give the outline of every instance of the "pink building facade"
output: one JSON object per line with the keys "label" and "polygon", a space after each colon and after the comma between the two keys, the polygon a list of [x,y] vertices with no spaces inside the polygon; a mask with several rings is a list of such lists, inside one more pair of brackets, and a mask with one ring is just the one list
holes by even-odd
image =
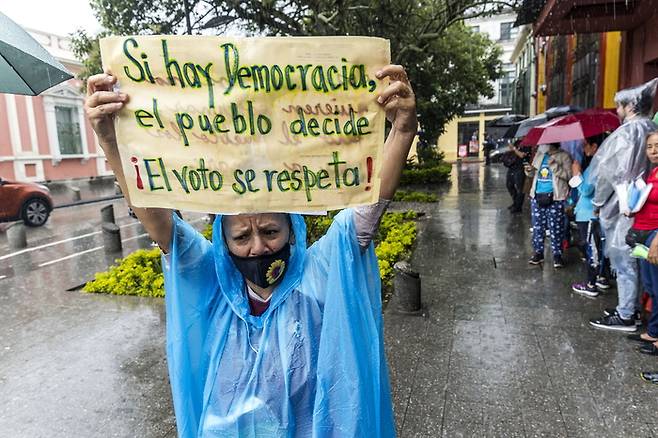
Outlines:
{"label": "pink building facade", "polygon": [[[103,152],[99,147],[96,137],[84,114],[84,95],[80,89],[81,81],[73,79],[50,89],[35,97],[5,94],[0,94],[0,177],[7,180],[36,182],[87,178],[112,175],[107,165]],[[31,35],[74,74],[79,71],[81,65],[74,57],[68,47],[69,42],[68,38],[42,32],[30,30]]]}

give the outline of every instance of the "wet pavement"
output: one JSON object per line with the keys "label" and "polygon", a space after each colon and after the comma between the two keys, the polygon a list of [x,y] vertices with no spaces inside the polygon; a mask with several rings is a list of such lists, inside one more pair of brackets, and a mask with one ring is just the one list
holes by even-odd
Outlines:
{"label": "wet pavement", "polygon": [[55,207],[63,205],[67,205],[79,201],[74,194],[73,188],[79,190],[80,201],[84,202],[90,200],[105,198],[113,196],[117,194],[113,176],[104,176],[95,178],[74,180],[56,181],[49,182],[45,184],[50,189]]}
{"label": "wet pavement", "polygon": [[[0,232],[0,437],[175,437],[175,427],[164,352],[164,302],[160,299],[96,295],[67,290],[92,279],[95,272],[103,271],[118,258],[140,248],[149,248],[151,243],[140,224],[128,216],[125,200],[112,201],[123,241],[123,253],[105,254],[100,229],[100,209],[106,202],[56,209],[45,226],[27,229],[28,249],[20,251],[8,249],[6,234]],[[184,216],[198,227],[204,226],[202,215],[189,213]]]}
{"label": "wet pavement", "polygon": [[398,432],[401,437],[536,437],[658,436],[658,387],[642,382],[638,375],[642,371],[658,369],[658,359],[636,353],[636,345],[626,340],[623,334],[603,332],[590,328],[586,321],[616,304],[615,289],[593,300],[573,294],[569,284],[584,279],[585,271],[576,253],[567,252],[565,270],[554,270],[547,250],[547,263],[541,268],[528,265],[527,260],[531,254],[529,213],[513,217],[506,209],[511,201],[505,189],[505,169],[501,166],[484,167],[480,164],[464,164],[453,167],[452,185],[424,219],[412,263],[421,274],[425,316],[412,317],[395,314],[393,301],[386,310],[385,326]]}
{"label": "wet pavement", "polygon": [[[441,203],[427,206],[412,263],[422,274],[425,316],[396,315],[392,302],[385,314],[386,337],[399,435],[403,437],[516,436],[655,436],[658,428],[652,414],[658,411],[657,388],[640,381],[639,371],[658,368],[655,358],[641,356],[621,335],[596,331],[586,325],[587,319],[615,302],[614,291],[594,300],[571,294],[569,284],[585,274],[574,254],[567,254],[568,267],[556,272],[551,266],[529,267],[529,215],[511,216],[505,208],[511,202],[504,188],[504,169],[475,163],[453,168],[453,184],[441,195]],[[164,351],[164,309],[162,300],[85,294],[66,290],[90,279],[96,271],[104,270],[120,254],[104,255],[100,232],[100,210],[107,202],[57,209],[45,227],[27,230],[30,250],[16,255],[7,247],[6,236],[0,231],[0,437],[174,437],[175,431]],[[115,212],[124,240],[124,254],[151,244],[136,221],[128,217],[124,200],[114,200]],[[202,227],[201,215],[185,215]]]}

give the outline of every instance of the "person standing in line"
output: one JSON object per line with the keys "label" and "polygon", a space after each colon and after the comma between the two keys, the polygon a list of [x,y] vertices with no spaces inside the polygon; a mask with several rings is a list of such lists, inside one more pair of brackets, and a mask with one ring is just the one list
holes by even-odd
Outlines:
{"label": "person standing in line", "polygon": [[632,223],[627,205],[620,205],[618,193],[626,190],[627,185],[643,175],[647,168],[647,160],[645,150],[645,141],[648,133],[656,129],[656,125],[649,119],[658,82],[657,78],[640,86],[619,91],[615,96],[616,110],[623,123],[604,142],[590,164],[591,170],[588,177],[595,186],[595,195],[592,202],[600,219],[606,241],[605,251],[617,276],[618,303],[616,309],[605,309],[602,316],[590,319],[590,326],[601,329],[626,332],[635,332],[640,321],[639,308],[639,276],[637,260],[631,257],[625,240]]}
{"label": "person standing in line", "polygon": [[502,162],[507,167],[506,184],[507,189],[512,199],[513,203],[508,208],[512,214],[521,213],[525,195],[523,190],[525,181],[524,165],[529,155],[528,151],[520,149],[517,142],[509,146],[511,150],[503,155]]}
{"label": "person standing in line", "polygon": [[641,283],[646,291],[650,294],[652,302],[652,312],[645,332],[638,334],[628,334],[628,339],[642,343],[639,349],[641,353],[658,356],[658,241],[655,237],[658,232],[658,131],[654,131],[647,136],[646,145],[646,154],[651,167],[646,178],[646,183],[651,184],[652,188],[642,208],[634,215],[633,224],[627,235],[626,240],[630,247],[640,244],[648,246],[649,250],[648,259],[639,259]]}
{"label": "person standing in line", "polygon": [[564,232],[564,213],[565,201],[569,194],[568,182],[571,177],[571,171],[572,161],[568,153],[561,149],[559,143],[553,143],[549,145],[540,145],[531,166],[527,164],[525,168],[527,176],[534,176],[530,194],[531,204],[531,217],[533,230],[532,241],[534,253],[528,263],[538,265],[544,262],[544,242],[547,228],[550,234],[554,268],[562,268],[564,264],[562,256],[562,243]]}
{"label": "person standing in line", "polygon": [[600,293],[600,289],[607,289],[609,284],[605,275],[607,262],[604,256],[603,243],[599,220],[594,214],[594,208],[592,202],[594,195],[594,187],[589,181],[589,163],[597,151],[599,146],[606,138],[605,133],[594,137],[587,138],[584,147],[584,157],[578,167],[583,170],[581,177],[581,183],[577,186],[578,198],[574,211],[580,238],[583,242],[586,257],[587,275],[586,282],[572,284],[572,290],[576,293],[590,297],[597,297]]}

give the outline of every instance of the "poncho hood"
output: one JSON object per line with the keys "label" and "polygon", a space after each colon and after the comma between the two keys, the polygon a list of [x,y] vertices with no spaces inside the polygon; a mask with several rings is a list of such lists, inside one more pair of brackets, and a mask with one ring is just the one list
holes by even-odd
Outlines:
{"label": "poncho hood", "polygon": [[283,279],[275,288],[268,309],[259,317],[251,315],[248,300],[245,293],[245,280],[230,257],[225,240],[223,230],[223,215],[217,215],[213,225],[213,248],[216,276],[221,292],[226,298],[232,310],[242,319],[258,327],[262,327],[264,322],[269,316],[287,297],[290,293],[300,282],[304,266],[306,254],[306,227],[303,217],[298,214],[289,214],[292,227],[291,232],[295,237],[293,245],[291,242],[291,254],[288,267]]}
{"label": "poncho hood", "polygon": [[646,117],[651,117],[652,107],[658,84],[658,78],[654,78],[654,79],[638,86],[618,91],[614,98],[615,103],[626,106],[626,105],[630,105],[634,112],[639,115]]}

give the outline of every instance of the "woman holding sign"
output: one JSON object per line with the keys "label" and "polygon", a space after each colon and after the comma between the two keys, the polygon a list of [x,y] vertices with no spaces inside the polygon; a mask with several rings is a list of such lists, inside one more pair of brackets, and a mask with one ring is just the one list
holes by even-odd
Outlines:
{"label": "woman holding sign", "polygon": [[[143,225],[164,252],[167,323],[167,355],[179,436],[346,437],[379,437],[396,435],[383,343],[379,273],[372,243],[381,216],[396,190],[406,158],[417,130],[415,97],[403,67],[390,64],[377,72],[377,78],[390,81],[376,99],[393,125],[384,148],[380,201],[374,205],[343,210],[335,218],[326,235],[307,249],[305,224],[301,215],[273,213],[226,216],[216,215],[212,244],[170,210],[154,208],[133,208]],[[124,193],[128,193],[118,151],[113,118],[129,99],[127,95],[111,91],[117,79],[105,73],[89,78],[86,112]]]}

